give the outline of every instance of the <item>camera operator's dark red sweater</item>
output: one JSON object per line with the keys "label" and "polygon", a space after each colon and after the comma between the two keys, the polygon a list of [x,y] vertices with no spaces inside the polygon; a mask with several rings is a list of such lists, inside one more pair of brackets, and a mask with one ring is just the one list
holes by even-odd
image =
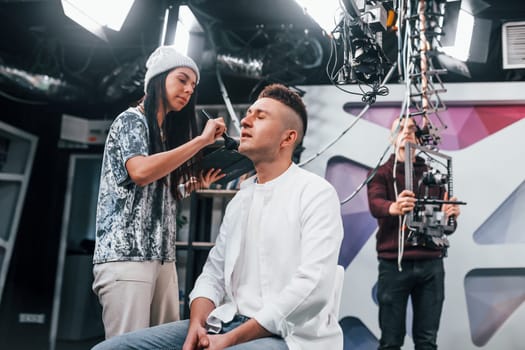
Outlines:
{"label": "camera operator's dark red sweater", "polygon": [[[389,215],[389,207],[396,199],[393,182],[393,171],[395,156],[393,153],[390,158],[382,165],[378,168],[377,172],[373,178],[368,184],[368,195],[369,207],[372,215],[378,219],[379,227],[376,238],[377,239],[376,246],[379,258],[388,259],[397,259],[398,255],[398,230],[400,223],[400,217]],[[406,239],[408,231],[405,231],[405,242],[403,258],[408,260],[421,259],[438,258],[443,257],[443,251],[431,249],[421,246],[409,244]],[[426,186],[419,186],[419,182],[427,168],[423,158],[417,157],[413,165],[413,186],[416,197],[423,196],[424,192],[418,193],[420,189],[425,192]],[[397,162],[396,169],[396,176],[397,192],[400,193],[405,189],[405,166],[404,162]],[[443,199],[444,194],[441,187],[432,187],[428,189],[428,195],[434,198]]]}

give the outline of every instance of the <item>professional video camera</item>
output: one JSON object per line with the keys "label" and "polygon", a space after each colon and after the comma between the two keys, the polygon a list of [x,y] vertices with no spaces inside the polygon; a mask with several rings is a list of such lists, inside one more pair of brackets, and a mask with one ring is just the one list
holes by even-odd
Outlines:
{"label": "professional video camera", "polygon": [[413,162],[405,162],[405,181],[406,189],[415,193],[416,197],[416,202],[414,210],[407,215],[407,220],[406,224],[411,233],[409,237],[410,242],[417,244],[423,244],[431,248],[438,249],[445,249],[449,247],[449,243],[447,236],[453,233],[457,227],[455,217],[446,218],[445,214],[442,210],[442,206],[445,204],[465,205],[465,202],[446,200],[435,195],[436,193],[443,194],[447,192],[450,199],[453,195],[452,162],[451,157],[436,151],[431,150],[425,147],[411,143],[406,143],[405,148],[408,155],[415,151],[419,150],[418,156],[425,158],[428,170],[424,172],[416,187],[414,187],[413,180]]}
{"label": "professional video camera", "polygon": [[[341,20],[332,33],[334,38],[332,47],[335,51],[328,63],[329,78],[334,84],[339,85],[354,83],[365,84],[378,87],[387,74],[387,70],[393,65],[382,48],[383,36],[393,25],[395,14],[390,1],[343,0],[344,10]],[[342,65],[339,66],[340,61],[342,57]]]}

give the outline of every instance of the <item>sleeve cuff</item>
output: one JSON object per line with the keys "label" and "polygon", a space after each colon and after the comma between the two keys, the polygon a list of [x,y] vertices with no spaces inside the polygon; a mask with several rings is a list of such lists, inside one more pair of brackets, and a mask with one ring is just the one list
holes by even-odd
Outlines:
{"label": "sleeve cuff", "polygon": [[215,304],[215,308],[219,306],[221,302],[220,297],[212,288],[208,288],[200,287],[201,288],[196,288],[190,293],[189,298],[189,304],[190,306],[194,299],[201,297],[206,298],[212,301]]}
{"label": "sleeve cuff", "polygon": [[264,328],[271,333],[281,336],[283,338],[285,338],[292,333],[294,328],[293,324],[287,322],[283,316],[279,315],[278,311],[271,307],[265,307],[255,314],[253,318]]}

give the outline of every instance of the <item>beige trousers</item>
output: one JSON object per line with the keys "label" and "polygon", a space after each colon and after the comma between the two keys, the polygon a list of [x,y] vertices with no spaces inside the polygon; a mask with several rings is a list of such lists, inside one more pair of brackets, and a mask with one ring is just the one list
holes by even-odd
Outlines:
{"label": "beige trousers", "polygon": [[179,294],[177,273],[174,262],[147,261],[141,262],[127,261],[125,262],[114,262],[95,264],[93,271],[94,275],[93,290],[97,296],[103,309],[102,314],[106,339],[127,332],[152,326],[179,320],[180,316]]}

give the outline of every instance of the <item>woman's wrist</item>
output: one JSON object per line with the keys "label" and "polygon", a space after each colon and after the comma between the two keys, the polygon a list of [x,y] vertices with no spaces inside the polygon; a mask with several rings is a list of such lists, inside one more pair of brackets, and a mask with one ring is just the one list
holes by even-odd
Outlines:
{"label": "woman's wrist", "polygon": [[203,135],[199,135],[192,139],[197,143],[197,144],[199,148],[200,149],[205,147],[213,143],[214,142],[210,143],[209,142]]}

